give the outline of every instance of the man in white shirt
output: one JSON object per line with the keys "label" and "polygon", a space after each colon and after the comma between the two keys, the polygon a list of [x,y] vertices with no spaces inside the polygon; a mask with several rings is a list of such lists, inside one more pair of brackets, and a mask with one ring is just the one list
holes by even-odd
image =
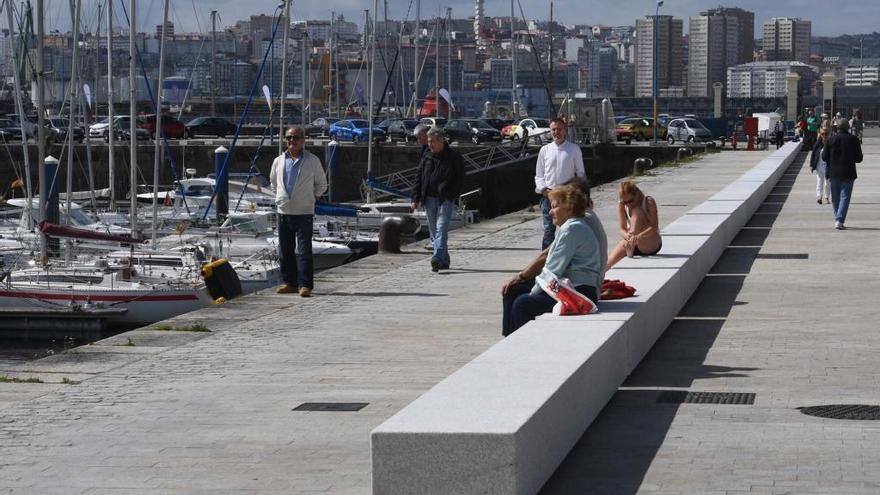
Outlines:
{"label": "man in white shirt", "polygon": [[277,290],[278,294],[298,293],[302,297],[310,297],[313,289],[313,268],[312,245],[313,222],[316,198],[322,195],[327,189],[326,175],[319,159],[304,148],[304,131],[299,127],[290,127],[285,134],[287,150],[273,161],[270,177],[271,187],[275,193],[278,223],[280,269],[284,285]]}
{"label": "man in white shirt", "polygon": [[586,179],[581,149],[578,145],[566,140],[566,123],[560,118],[553,118],[550,124],[550,130],[553,141],[543,146],[539,152],[536,165],[535,186],[535,192],[541,195],[540,204],[543,216],[544,233],[542,241],[542,249],[546,249],[554,241],[555,227],[550,216],[550,202],[547,195],[549,191],[577,177]]}

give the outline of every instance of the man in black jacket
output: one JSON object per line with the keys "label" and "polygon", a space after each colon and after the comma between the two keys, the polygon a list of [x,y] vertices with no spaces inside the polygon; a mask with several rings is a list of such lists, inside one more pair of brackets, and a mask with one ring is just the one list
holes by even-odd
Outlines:
{"label": "man in black jacket", "polygon": [[435,128],[428,131],[428,151],[421,156],[417,181],[412,194],[413,208],[425,207],[433,249],[431,264],[432,272],[450,268],[450,259],[447,247],[448,231],[454,207],[454,201],[460,196],[464,182],[464,161],[460,154],[450,148],[444,139],[443,132]]}
{"label": "man in black jacket", "polygon": [[835,217],[835,228],[843,231],[854,182],[857,177],[856,164],[862,162],[863,154],[859,140],[848,132],[850,124],[845,120],[840,120],[837,126],[837,133],[832,136],[822,152],[822,159],[827,163],[828,169],[827,173],[830,180],[830,185],[833,209]]}

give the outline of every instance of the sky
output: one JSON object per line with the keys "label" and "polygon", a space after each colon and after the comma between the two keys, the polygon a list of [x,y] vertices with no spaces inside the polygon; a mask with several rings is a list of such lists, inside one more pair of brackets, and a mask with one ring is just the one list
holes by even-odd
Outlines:
{"label": "sky", "polygon": [[[665,0],[660,12],[684,19],[703,10],[721,5],[744,8],[756,13],[756,37],[760,37],[762,23],[772,17],[792,16],[813,20],[813,36],[870,33],[877,30],[877,21],[880,17],[880,0],[739,0],[724,3],[718,0]],[[178,32],[207,31],[210,27],[209,10],[218,10],[221,19],[218,28],[255,14],[271,14],[279,3],[279,0],[170,0],[169,18]],[[585,24],[634,25],[636,17],[654,14],[655,0],[554,0],[554,17],[564,25]],[[361,25],[364,17],[364,9],[373,9],[373,0],[292,0],[293,19],[329,19],[331,10],[344,14],[346,18]],[[463,18],[474,15],[474,4],[473,0],[421,0],[421,10],[423,20],[450,6],[454,18]],[[163,0],[137,0],[139,31],[154,32],[156,25],[161,23]],[[48,31],[55,29],[67,31],[70,25],[69,0],[44,0],[47,11],[46,25]],[[383,0],[379,2],[380,17],[384,3],[388,2],[388,16],[392,19],[402,19],[415,17],[415,0]],[[527,19],[549,19],[550,0],[519,0]],[[97,6],[106,0],[82,0],[83,24],[87,31],[91,31],[97,17]],[[506,16],[510,14],[510,0],[485,0],[486,14],[490,16]],[[120,0],[114,0],[117,22],[121,25],[123,17]],[[517,4],[516,15],[521,15]],[[129,0],[123,0],[127,8]]]}

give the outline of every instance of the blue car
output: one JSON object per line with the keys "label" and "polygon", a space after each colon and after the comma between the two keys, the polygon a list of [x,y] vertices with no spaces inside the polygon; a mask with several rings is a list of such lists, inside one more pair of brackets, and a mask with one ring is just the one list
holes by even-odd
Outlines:
{"label": "blue car", "polygon": [[[340,140],[349,140],[353,142],[367,142],[369,138],[369,125],[368,120],[354,119],[352,120],[341,120],[331,125],[329,129],[329,135],[331,139]],[[381,128],[373,127],[372,132],[374,141],[385,140],[386,134]]]}

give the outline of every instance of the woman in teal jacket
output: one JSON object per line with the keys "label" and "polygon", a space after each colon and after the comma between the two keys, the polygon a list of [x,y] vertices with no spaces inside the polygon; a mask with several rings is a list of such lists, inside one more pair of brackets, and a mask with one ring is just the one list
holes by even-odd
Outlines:
{"label": "woman in teal jacket", "polygon": [[[587,198],[579,188],[573,185],[567,185],[553,189],[549,194],[551,205],[550,213],[553,223],[557,228],[554,241],[550,247],[544,267],[559,278],[568,278],[577,291],[588,297],[594,302],[598,302],[599,298],[596,282],[603,267],[599,241],[584,217],[588,204]],[[504,301],[503,335],[507,336],[529,321],[534,320],[538,315],[551,312],[556,301],[542,290],[538,285],[534,284],[528,294],[523,291],[511,290],[505,294]]]}

